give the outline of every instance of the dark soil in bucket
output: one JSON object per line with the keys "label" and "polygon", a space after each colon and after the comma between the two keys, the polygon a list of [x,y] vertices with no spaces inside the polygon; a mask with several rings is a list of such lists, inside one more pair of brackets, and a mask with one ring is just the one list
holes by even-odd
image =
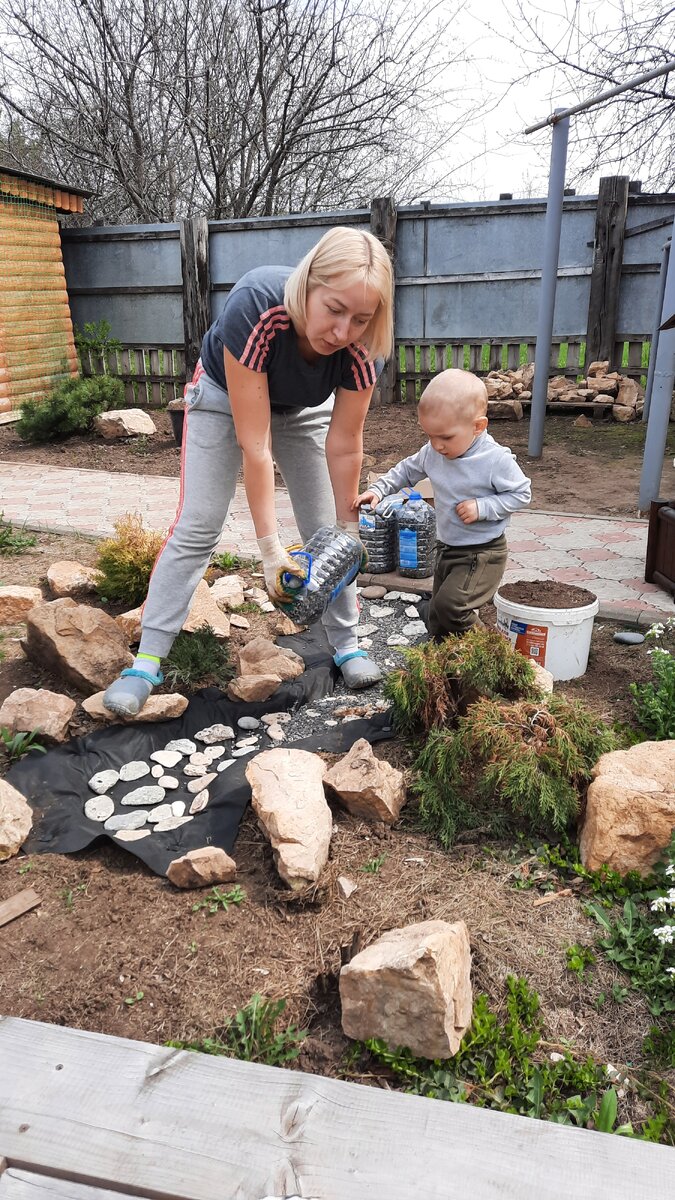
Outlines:
{"label": "dark soil in bucket", "polygon": [[530,581],[522,580],[500,586],[499,594],[503,599],[519,604],[548,609],[579,608],[592,604],[598,598],[587,589],[555,581]]}

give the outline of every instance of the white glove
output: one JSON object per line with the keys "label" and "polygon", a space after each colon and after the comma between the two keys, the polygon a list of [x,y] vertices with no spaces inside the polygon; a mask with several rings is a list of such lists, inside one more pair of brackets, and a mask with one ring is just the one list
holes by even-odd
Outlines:
{"label": "white glove", "polygon": [[290,598],[280,590],[280,577],[282,572],[287,572],[302,579],[306,578],[306,569],[302,561],[292,558],[281,544],[277,533],[258,539],[258,544],[261,556],[266,588],[272,601],[276,602]]}

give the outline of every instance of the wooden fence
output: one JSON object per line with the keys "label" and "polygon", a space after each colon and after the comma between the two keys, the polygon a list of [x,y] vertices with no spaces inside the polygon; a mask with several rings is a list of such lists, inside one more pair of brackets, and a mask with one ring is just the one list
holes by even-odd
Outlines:
{"label": "wooden fence", "polygon": [[105,374],[122,379],[125,386],[125,403],[135,407],[161,408],[176,398],[182,397],[186,378],[185,354],[184,345],[153,346],[137,344],[100,354],[87,351],[80,354],[82,373],[85,377]]}

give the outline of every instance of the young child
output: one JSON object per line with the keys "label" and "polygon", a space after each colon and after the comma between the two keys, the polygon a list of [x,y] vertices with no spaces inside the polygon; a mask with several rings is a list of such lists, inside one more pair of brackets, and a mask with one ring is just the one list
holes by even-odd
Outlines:
{"label": "young child", "polygon": [[463,635],[478,619],[476,609],[491,600],[503,576],[507,558],[506,529],[511,513],[529,504],[531,497],[530,480],[524,475],[510,450],[496,442],[487,432],[487,391],[481,379],[464,370],[448,369],[436,376],[422,393],[418,408],[419,425],[430,440],[415,454],[401,461],[356,499],[354,509],[370,501],[373,508],[384,497],[428,477],[432,483],[435,501],[438,543],[432,596],[428,616],[429,633],[438,640],[449,634]]}

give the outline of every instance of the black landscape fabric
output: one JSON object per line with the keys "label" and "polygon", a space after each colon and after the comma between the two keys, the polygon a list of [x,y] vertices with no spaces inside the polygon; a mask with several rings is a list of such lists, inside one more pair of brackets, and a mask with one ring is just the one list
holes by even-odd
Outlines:
{"label": "black landscape fabric", "polygon": [[[305,674],[283,684],[269,701],[252,703],[232,702],[216,687],[199,691],[179,718],[169,721],[111,725],[46,752],[29,754],[8,772],[6,779],[26,797],[34,811],[34,827],[23,848],[25,854],[77,852],[105,836],[138,858],[157,874],[164,875],[171,861],[192,849],[212,845],[232,853],[239,825],[250,799],[250,789],[244,774],[251,755],[235,758],[232,765],[209,784],[209,802],[205,810],[177,829],[151,835],[137,841],[121,842],[84,814],[84,803],[92,794],[87,781],[102,769],[118,769],[126,762],[149,759],[149,755],[176,738],[193,738],[197,731],[217,723],[236,727],[237,720],[244,715],[259,717],[266,712],[287,712],[332,693],[336,672],[322,626],[318,625],[304,634],[278,639],[278,644],[289,646],[302,656],[306,665]],[[346,752],[359,737],[374,742],[391,736],[389,713],[379,713],[371,719],[354,720],[284,746],[313,751]],[[115,802],[115,812],[132,812],[132,807],[120,807],[120,801],[130,790],[155,780],[148,778],[115,784],[109,793]],[[167,793],[165,802],[184,798],[188,805],[194,797],[183,788]],[[230,756],[232,743],[228,743],[225,758]]]}

